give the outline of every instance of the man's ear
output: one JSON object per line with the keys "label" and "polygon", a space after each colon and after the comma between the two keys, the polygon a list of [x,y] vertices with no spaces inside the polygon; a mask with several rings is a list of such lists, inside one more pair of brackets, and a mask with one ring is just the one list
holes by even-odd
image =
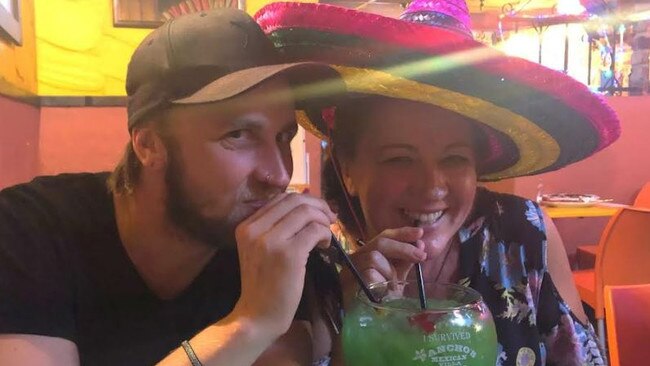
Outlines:
{"label": "man's ear", "polygon": [[131,143],[134,151],[140,162],[144,168],[155,169],[159,169],[165,167],[167,162],[167,150],[159,133],[149,126],[144,126],[146,127],[137,128],[132,131],[131,138]]}

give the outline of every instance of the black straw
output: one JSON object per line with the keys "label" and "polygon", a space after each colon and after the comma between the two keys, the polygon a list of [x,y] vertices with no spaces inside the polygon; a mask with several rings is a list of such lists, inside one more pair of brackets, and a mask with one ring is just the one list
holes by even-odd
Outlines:
{"label": "black straw", "polygon": [[427,308],[427,303],[424,285],[422,270],[421,265],[420,263],[416,263],[415,267],[416,271],[416,276],[418,288],[420,304],[421,309],[424,310]]}
{"label": "black straw", "polygon": [[350,270],[363,291],[369,300],[375,303],[380,303],[380,301],[375,297],[367,286],[354,265],[346,252],[334,235],[332,235],[331,244],[336,248],[348,269]]}
{"label": "black straw", "polygon": [[[416,278],[418,289],[420,304],[421,309],[424,310],[427,308],[427,300],[425,292],[421,263],[419,262],[415,264]],[[417,227],[419,227],[419,220],[416,220],[414,224]]]}

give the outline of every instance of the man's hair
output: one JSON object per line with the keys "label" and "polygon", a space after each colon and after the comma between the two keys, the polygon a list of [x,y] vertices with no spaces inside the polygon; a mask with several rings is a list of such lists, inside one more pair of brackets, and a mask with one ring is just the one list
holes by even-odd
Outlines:
{"label": "man's hair", "polygon": [[[143,166],[133,148],[133,144],[131,140],[125,146],[123,156],[115,167],[108,179],[107,184],[110,191],[116,194],[132,194],[139,181]],[[167,109],[155,113],[146,121],[140,124],[139,128],[150,126],[157,133],[161,136],[165,145],[169,140],[167,125],[168,126]]]}
{"label": "man's hair", "polygon": [[131,140],[126,145],[122,158],[115,167],[108,179],[107,184],[110,191],[116,194],[131,194],[135,185],[139,179],[142,169],[142,164],[135,153]]}

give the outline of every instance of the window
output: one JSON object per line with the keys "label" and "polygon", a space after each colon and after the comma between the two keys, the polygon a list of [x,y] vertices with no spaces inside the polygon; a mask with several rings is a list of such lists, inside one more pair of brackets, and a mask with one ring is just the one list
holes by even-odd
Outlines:
{"label": "window", "polygon": [[14,6],[13,1],[9,0],[0,0],[0,6],[4,7],[9,13],[12,13]]}
{"label": "window", "polygon": [[160,26],[165,20],[177,17],[186,13],[191,13],[218,7],[224,7],[243,8],[243,0],[113,0],[114,20],[114,25],[120,27],[154,28]]}
{"label": "window", "polygon": [[0,0],[0,37],[4,37],[8,36],[10,40],[18,44],[22,44],[22,33],[20,21],[20,0]]}

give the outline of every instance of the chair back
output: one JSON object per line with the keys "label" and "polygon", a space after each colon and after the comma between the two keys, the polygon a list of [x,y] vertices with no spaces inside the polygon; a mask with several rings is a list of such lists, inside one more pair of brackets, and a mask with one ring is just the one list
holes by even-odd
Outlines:
{"label": "chair back", "polygon": [[641,189],[637,195],[635,199],[634,204],[635,207],[650,208],[650,182],[647,182]]}
{"label": "chair back", "polygon": [[650,209],[632,208],[622,208],[610,219],[600,239],[595,266],[595,288],[597,305],[595,309],[597,318],[601,319],[604,314],[604,286],[629,285],[650,283]]}
{"label": "chair back", "polygon": [[650,283],[641,285],[619,286],[606,286],[605,291],[605,305],[610,361],[610,366],[629,366],[648,365],[650,358],[650,310]]}

